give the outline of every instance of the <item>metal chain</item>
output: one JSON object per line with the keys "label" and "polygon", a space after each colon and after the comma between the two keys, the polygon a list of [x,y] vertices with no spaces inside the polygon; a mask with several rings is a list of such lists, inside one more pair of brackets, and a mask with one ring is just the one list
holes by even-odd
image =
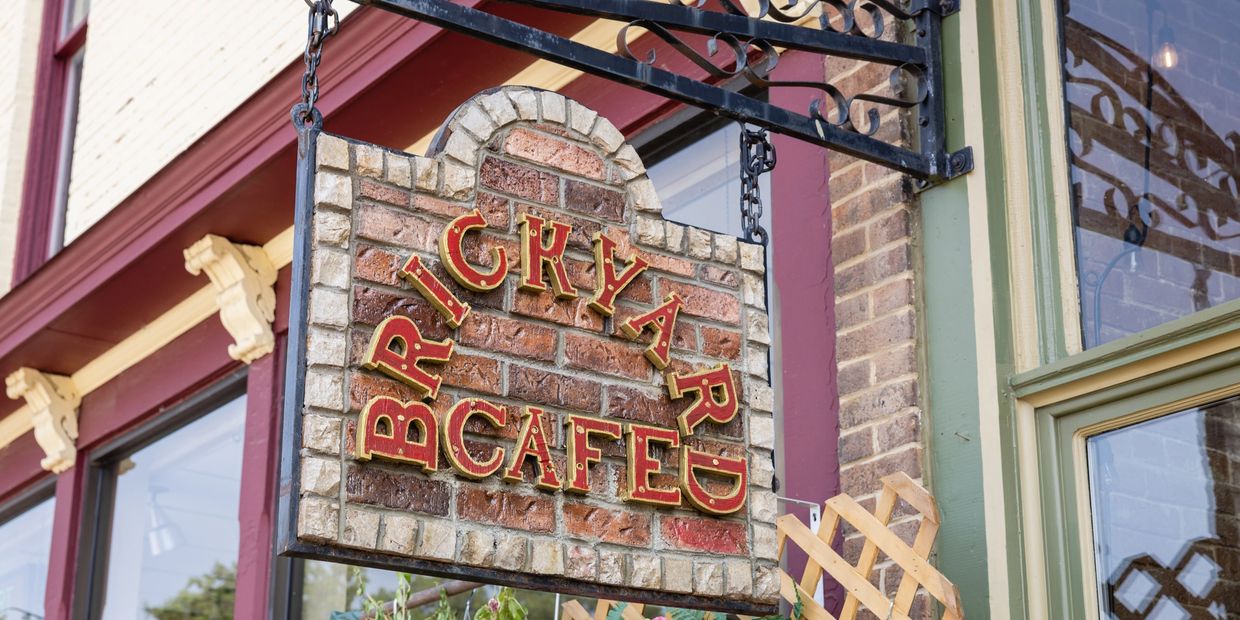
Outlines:
{"label": "metal chain", "polygon": [[770,171],[776,166],[776,153],[765,129],[750,130],[742,124],[740,137],[742,189],[740,199],[740,206],[742,227],[746,240],[766,246],[768,242],[768,234],[761,224],[763,205],[759,181],[759,176]]}
{"label": "metal chain", "polygon": [[293,114],[294,123],[298,125],[299,131],[317,122],[318,113],[315,107],[319,94],[319,85],[317,71],[320,64],[324,45],[327,39],[336,33],[339,25],[339,15],[332,7],[332,0],[304,0],[309,8],[308,17],[307,39],[303,58],[306,68],[302,78],[300,103],[294,107]]}

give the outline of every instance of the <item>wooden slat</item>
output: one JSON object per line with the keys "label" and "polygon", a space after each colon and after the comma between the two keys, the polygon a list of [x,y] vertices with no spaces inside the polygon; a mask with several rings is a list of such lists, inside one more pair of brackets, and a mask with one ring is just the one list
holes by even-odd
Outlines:
{"label": "wooden slat", "polygon": [[[896,506],[897,492],[891,487],[885,487],[876,502],[875,517],[885,528],[889,522]],[[872,539],[867,537],[856,566],[856,571],[863,577],[868,577],[876,563],[879,549]],[[841,620],[854,620],[858,611],[860,601],[851,594],[847,594],[840,616]],[[908,607],[900,607],[897,601],[896,608],[907,613]]]}
{"label": "wooden slat", "polygon": [[795,603],[799,592],[803,607],[802,620],[838,620],[815,601],[812,593],[808,592],[795,583],[787,573],[780,570],[781,595],[791,603]]}
{"label": "wooden slat", "polygon": [[903,499],[919,512],[923,518],[936,524],[940,524],[940,513],[935,498],[906,474],[902,472],[897,472],[881,478],[883,486],[891,488]]}
{"label": "wooden slat", "polygon": [[569,600],[561,605],[562,611],[561,617],[565,620],[592,620],[592,617],[579,601],[575,600]]}

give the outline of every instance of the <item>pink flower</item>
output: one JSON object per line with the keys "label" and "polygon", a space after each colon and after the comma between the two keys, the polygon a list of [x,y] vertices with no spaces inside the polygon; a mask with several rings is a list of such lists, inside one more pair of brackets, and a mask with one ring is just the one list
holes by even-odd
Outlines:
{"label": "pink flower", "polygon": [[498,612],[500,606],[499,601],[495,598],[491,598],[488,602],[488,606],[493,612]]}
{"label": "pink flower", "polygon": [[658,616],[652,619],[653,620],[667,620],[669,619],[665,616]]}

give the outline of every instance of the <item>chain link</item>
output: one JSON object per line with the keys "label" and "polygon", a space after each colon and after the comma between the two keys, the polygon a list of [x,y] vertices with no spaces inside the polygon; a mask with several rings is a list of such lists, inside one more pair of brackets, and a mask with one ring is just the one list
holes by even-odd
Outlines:
{"label": "chain link", "polygon": [[339,16],[337,11],[332,8],[332,0],[304,0],[309,8],[306,46],[303,57],[306,68],[302,78],[301,91],[301,101],[294,111],[294,121],[304,126],[312,124],[317,114],[315,107],[319,94],[319,85],[317,71],[321,61],[324,44],[328,38],[336,33],[339,25]]}
{"label": "chain link", "polygon": [[760,175],[771,171],[776,165],[775,149],[769,139],[767,130],[763,129],[750,130],[742,124],[740,137],[742,189],[740,199],[740,206],[742,227],[746,240],[766,246],[768,242],[768,234],[761,224],[763,205],[759,181]]}

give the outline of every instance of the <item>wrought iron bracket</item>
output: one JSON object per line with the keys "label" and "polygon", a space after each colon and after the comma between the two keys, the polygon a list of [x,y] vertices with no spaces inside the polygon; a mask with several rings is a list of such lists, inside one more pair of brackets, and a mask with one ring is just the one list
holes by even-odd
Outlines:
{"label": "wrought iron bracket", "polygon": [[[758,0],[756,11],[748,11],[735,0],[505,0],[544,9],[626,22],[617,38],[618,52],[601,50],[486,11],[443,0],[355,0],[361,3],[533,55],[609,80],[634,86],[735,120],[759,126],[894,169],[932,185],[971,171],[973,157],[968,149],[949,153],[945,148],[944,80],[941,53],[941,19],[959,10],[959,0],[868,0],[846,4],[831,0]],[[877,63],[890,67],[890,93],[845,93],[829,78],[822,81],[780,81],[776,67],[781,51],[794,50]],[[816,90],[822,97],[805,113],[776,106],[741,89],[798,88]],[[912,116],[910,148],[898,142],[901,132],[879,132],[886,111],[905,110]],[[656,61],[655,53],[681,54],[706,74],[700,79],[669,71]],[[912,43],[894,42],[884,35],[895,24],[905,24]],[[631,43],[641,31],[650,34],[639,39],[656,45],[642,44],[644,54],[631,49]]]}

